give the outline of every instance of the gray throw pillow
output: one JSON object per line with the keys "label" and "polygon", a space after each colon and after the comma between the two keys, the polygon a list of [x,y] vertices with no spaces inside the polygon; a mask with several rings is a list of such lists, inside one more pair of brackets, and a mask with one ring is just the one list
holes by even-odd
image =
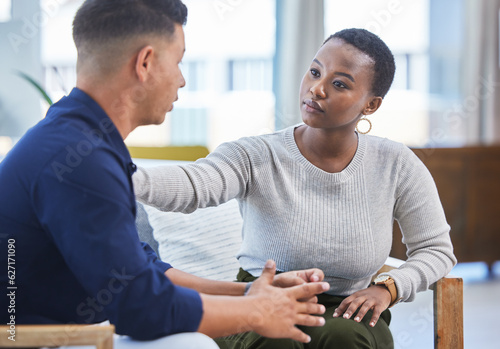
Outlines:
{"label": "gray throw pillow", "polygon": [[159,254],[158,247],[158,242],[154,238],[153,234],[153,230],[149,223],[148,216],[143,204],[139,202],[136,202],[137,209],[136,218],[136,227],[138,232],[139,240],[148,243],[158,256]]}
{"label": "gray throw pillow", "polygon": [[144,208],[148,215],[149,223],[153,229],[153,235],[159,246],[159,255],[161,259],[176,268],[194,275],[210,279],[231,281],[235,280],[239,267],[239,263],[235,257],[241,245],[242,219],[239,210],[238,202],[234,199],[219,206],[200,209],[190,214],[186,214],[174,212],[163,212],[144,204]]}

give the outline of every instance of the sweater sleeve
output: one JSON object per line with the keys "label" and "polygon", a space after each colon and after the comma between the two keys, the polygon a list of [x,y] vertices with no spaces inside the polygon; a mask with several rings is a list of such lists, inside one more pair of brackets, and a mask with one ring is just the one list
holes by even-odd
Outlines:
{"label": "sweater sleeve", "polygon": [[407,261],[399,268],[388,273],[395,281],[399,296],[402,301],[413,301],[417,292],[424,291],[441,278],[448,274],[456,262],[449,233],[450,228],[446,221],[445,216],[433,178],[425,166],[411,150],[404,146],[398,164],[399,169],[394,216],[400,226],[403,236],[403,242],[407,247]]}
{"label": "sweater sleeve", "polygon": [[134,190],[139,201],[164,211],[173,211],[190,213],[199,208],[219,205],[232,199],[244,197],[248,191],[248,185],[252,176],[252,163],[247,149],[237,142],[223,143],[213,152],[206,157],[191,164],[172,166],[162,166],[147,168],[139,167],[137,172],[133,175]]}
{"label": "sweater sleeve", "polygon": [[49,167],[42,172],[32,191],[34,206],[44,230],[53,241],[69,269],[88,294],[89,299],[97,301],[92,308],[84,302],[74,311],[90,323],[102,312],[116,327],[116,333],[143,340],[149,340],[175,333],[197,331],[203,312],[201,299],[198,293],[192,290],[174,285],[164,274],[169,265],[158,260],[149,246],[140,243],[136,229],[133,205],[134,199],[130,192],[129,179],[114,155],[105,151],[96,150],[60,180]]}

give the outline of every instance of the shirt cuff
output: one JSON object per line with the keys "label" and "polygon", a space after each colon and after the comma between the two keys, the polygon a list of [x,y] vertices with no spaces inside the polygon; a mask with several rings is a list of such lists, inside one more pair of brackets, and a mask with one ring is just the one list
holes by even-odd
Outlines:
{"label": "shirt cuff", "polygon": [[196,332],[200,325],[203,314],[203,305],[200,294],[194,290],[180,286],[175,286],[175,291],[172,297],[174,306],[173,312],[175,313],[172,318],[176,319],[174,326],[173,333],[188,332]]}

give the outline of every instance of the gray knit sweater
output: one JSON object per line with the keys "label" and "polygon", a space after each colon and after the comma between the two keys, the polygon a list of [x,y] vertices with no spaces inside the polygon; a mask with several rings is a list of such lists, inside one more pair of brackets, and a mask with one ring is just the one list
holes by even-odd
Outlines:
{"label": "gray knit sweater", "polygon": [[296,144],[293,133],[295,126],[272,134],[246,138],[223,144],[205,158],[184,166],[165,166],[145,169],[140,168],[133,178],[137,197],[140,201],[166,211],[192,212],[198,208],[217,205],[237,197],[243,219],[243,242],[238,257],[241,267],[258,277],[267,259],[276,260],[278,270],[285,271],[317,267],[323,270],[331,287],[329,294],[348,295],[368,286],[371,278],[384,263],[391,249],[394,218],[398,221],[403,233],[403,241],[408,247],[408,261],[398,269],[387,273],[394,279],[402,301],[412,301],[417,291],[422,291],[448,273],[456,262],[449,234],[449,230],[433,179],[424,165],[406,146],[386,139],[359,134],[358,148],[350,164],[340,173],[328,173],[316,167],[303,157]]}

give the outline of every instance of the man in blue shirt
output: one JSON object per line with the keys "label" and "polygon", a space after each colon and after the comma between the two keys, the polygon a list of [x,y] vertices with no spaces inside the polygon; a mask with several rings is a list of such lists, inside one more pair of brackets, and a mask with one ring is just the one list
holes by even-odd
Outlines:
{"label": "man in blue shirt", "polygon": [[[4,291],[10,286],[15,297],[15,308],[9,306],[9,297],[1,297],[0,312],[4,325],[14,318],[15,324],[94,323],[108,320],[116,326],[116,332],[139,340],[150,340],[185,332],[199,332],[215,337],[253,330],[265,336],[291,338],[305,343],[311,339],[294,325],[321,326],[325,320],[312,315],[324,312],[324,307],[313,302],[300,302],[326,290],[328,285],[321,282],[322,271],[311,270],[274,276],[275,264],[270,260],[262,277],[254,283],[247,297],[233,297],[243,295],[246,285],[205,280],[182,272],[159,260],[148,244],[140,244],[135,226],[136,207],[131,177],[135,169],[123,140],[136,126],[161,123],[177,98],[177,91],[186,84],[178,66],[185,52],[183,26],[188,9],[178,0],[86,0],[76,14],[73,25],[73,36],[78,52],[77,85],[72,92],[50,108],[46,117],[26,133],[0,164],[0,263],[6,267],[10,260],[15,260],[15,277],[10,273],[0,274],[0,282]],[[215,346],[208,338],[193,334],[179,348]],[[273,283],[294,287],[284,288],[273,287]]]}

